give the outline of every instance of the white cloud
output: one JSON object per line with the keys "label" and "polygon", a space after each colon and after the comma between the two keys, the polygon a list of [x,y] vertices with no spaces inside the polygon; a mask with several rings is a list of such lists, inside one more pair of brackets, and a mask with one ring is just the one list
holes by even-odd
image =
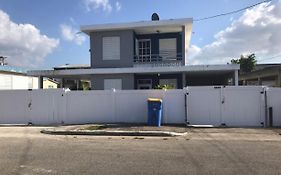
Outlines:
{"label": "white cloud", "polygon": [[[223,64],[228,63],[230,59],[235,58],[239,58],[241,54],[254,53],[257,55],[258,60],[276,55],[281,54],[281,31],[280,33],[281,25],[281,0],[280,0],[274,4],[264,3],[252,9],[248,10],[238,19],[233,21],[230,26],[223,30],[219,32],[215,35],[215,39],[212,43],[208,44],[201,48],[196,46],[192,45],[189,50],[190,63],[203,64]],[[281,62],[281,58],[280,57],[270,61],[277,61]]]}
{"label": "white cloud", "polygon": [[73,25],[77,25],[76,20],[74,18],[70,17],[69,19],[70,21]]}
{"label": "white cloud", "polygon": [[63,24],[61,24],[60,27],[62,38],[67,41],[72,41],[79,45],[81,45],[86,39],[86,37],[84,35],[80,34],[78,30],[73,28],[71,25]]}
{"label": "white cloud", "polygon": [[59,43],[59,39],[50,38],[45,35],[41,34],[39,29],[37,29],[34,25],[30,24],[18,24],[12,21],[11,20],[8,14],[1,10],[0,11],[0,55],[7,56],[7,60],[8,64],[16,66],[35,67],[41,65],[44,61],[46,56],[51,53],[57,47]]}
{"label": "white cloud", "polygon": [[112,6],[110,2],[108,1],[110,0],[84,0],[84,3],[86,7],[87,11],[95,10],[101,8],[103,11],[108,12],[110,13],[112,10]]}
{"label": "white cloud", "polygon": [[120,11],[122,7],[121,3],[118,1],[115,2],[115,6],[114,7],[114,3],[113,3],[109,0],[83,0],[84,5],[87,11],[90,11],[99,9],[103,10],[103,11],[108,13],[112,12],[113,9],[117,10],[115,11]]}
{"label": "white cloud", "polygon": [[122,7],[119,1],[116,1],[115,6],[117,11],[120,11]]}

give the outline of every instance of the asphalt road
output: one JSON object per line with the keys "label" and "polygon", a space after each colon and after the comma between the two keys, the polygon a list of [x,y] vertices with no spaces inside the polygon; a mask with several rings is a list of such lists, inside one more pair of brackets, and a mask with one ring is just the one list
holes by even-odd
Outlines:
{"label": "asphalt road", "polygon": [[249,174],[281,174],[281,137],[277,131],[258,129],[198,129],[192,130],[186,137],[170,138],[116,137],[74,136],[55,136],[40,134],[39,131],[43,128],[29,127],[0,127],[0,174],[76,174],[118,174],[122,175],[143,174]]}

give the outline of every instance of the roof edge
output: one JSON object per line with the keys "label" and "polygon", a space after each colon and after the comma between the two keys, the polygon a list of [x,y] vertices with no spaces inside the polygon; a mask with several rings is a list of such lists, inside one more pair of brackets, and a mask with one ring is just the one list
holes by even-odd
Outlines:
{"label": "roof edge", "polygon": [[99,31],[116,30],[129,29],[133,29],[143,27],[165,26],[180,25],[185,26],[183,25],[192,24],[193,22],[193,18],[180,18],[178,19],[173,19],[154,21],[140,21],[136,22],[120,23],[110,23],[102,24],[86,25],[82,25],[80,26],[80,30],[85,33],[88,34],[92,31]]}

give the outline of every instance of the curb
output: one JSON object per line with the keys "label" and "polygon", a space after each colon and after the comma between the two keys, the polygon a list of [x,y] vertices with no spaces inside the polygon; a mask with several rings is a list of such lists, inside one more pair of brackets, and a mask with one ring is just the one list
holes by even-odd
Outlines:
{"label": "curb", "polygon": [[88,131],[82,131],[72,130],[68,131],[62,130],[58,131],[50,130],[41,130],[40,132],[45,134],[56,135],[84,135],[103,136],[142,136],[161,137],[169,137],[182,136],[186,134],[186,132],[184,133],[169,132],[163,131],[106,131],[102,130]]}

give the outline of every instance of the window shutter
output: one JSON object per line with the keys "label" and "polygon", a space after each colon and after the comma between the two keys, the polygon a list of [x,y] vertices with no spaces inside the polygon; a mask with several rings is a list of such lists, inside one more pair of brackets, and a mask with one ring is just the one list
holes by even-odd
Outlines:
{"label": "window shutter", "polygon": [[122,89],[122,79],[104,79],[104,90],[109,90],[113,89],[120,90]]}
{"label": "window shutter", "polygon": [[159,53],[163,60],[176,60],[177,58],[177,39],[175,38],[170,38],[168,39],[160,39],[159,42]]}
{"label": "window shutter", "polygon": [[103,60],[120,60],[120,37],[103,37]]}

